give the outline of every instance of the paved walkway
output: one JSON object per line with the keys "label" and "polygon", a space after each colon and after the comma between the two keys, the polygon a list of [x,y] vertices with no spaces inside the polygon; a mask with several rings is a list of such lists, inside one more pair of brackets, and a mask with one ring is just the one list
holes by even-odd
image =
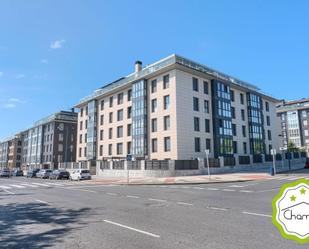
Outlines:
{"label": "paved walkway", "polygon": [[[130,178],[128,183],[137,185],[140,184],[200,184],[213,183],[236,182],[257,180],[268,179],[273,178],[269,174],[260,172],[262,173],[235,173],[227,174],[211,175],[210,180],[208,175],[183,176],[171,177],[162,177],[158,178],[152,177],[148,177]],[[129,179],[125,178],[110,178],[93,176],[92,183],[109,184],[127,184]]]}

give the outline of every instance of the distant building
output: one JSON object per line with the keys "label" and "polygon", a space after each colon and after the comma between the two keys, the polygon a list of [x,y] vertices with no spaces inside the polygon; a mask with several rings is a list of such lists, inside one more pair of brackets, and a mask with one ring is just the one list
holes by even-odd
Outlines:
{"label": "distant building", "polygon": [[205,157],[205,150],[209,149],[211,157],[230,156],[235,154],[244,155],[269,154],[271,149],[278,147],[278,134],[276,114],[276,104],[278,100],[261,92],[259,88],[253,85],[242,81],[180,56],[176,55],[171,55],[143,68],[141,62],[137,61],[135,65],[135,71],[129,75],[98,89],[80,101],[76,106],[79,110],[78,119],[77,152],[77,161],[90,161],[106,159],[124,159],[128,155],[143,159],[192,159]]}
{"label": "distant building", "polygon": [[0,142],[0,168],[11,168],[9,169],[17,168],[21,168],[22,145],[21,135],[19,134],[18,134],[14,136],[6,139],[4,141]]}
{"label": "distant building", "polygon": [[76,146],[77,120],[77,113],[73,112],[62,111],[51,115],[38,121],[30,128],[22,132],[21,131],[22,145],[22,168],[32,168],[36,167],[45,168],[52,168],[50,169],[58,168],[58,164],[62,162],[74,162],[76,158]]}
{"label": "distant building", "polygon": [[302,148],[309,149],[309,98],[299,100],[291,101],[283,101],[277,105],[277,114],[280,121],[282,133],[282,146],[287,147],[289,141],[293,142],[297,148]]}

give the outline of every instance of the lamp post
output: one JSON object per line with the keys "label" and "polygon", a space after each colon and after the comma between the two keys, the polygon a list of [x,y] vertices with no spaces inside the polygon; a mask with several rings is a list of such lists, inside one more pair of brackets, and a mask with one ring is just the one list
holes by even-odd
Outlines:
{"label": "lamp post", "polygon": [[209,164],[209,153],[210,153],[209,149],[206,149],[205,151],[206,157],[207,167],[209,179],[210,181],[211,178]]}

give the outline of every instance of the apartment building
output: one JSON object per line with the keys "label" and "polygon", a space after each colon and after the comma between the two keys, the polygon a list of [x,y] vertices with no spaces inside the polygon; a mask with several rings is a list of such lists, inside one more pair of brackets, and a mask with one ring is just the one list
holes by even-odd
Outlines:
{"label": "apartment building", "polygon": [[0,144],[0,168],[8,168],[12,169],[15,168],[19,168],[21,165],[21,153],[22,145],[21,136],[22,135],[18,134],[16,135],[3,140]]}
{"label": "apartment building", "polygon": [[307,150],[309,149],[309,99],[305,97],[304,99],[292,101],[283,101],[277,105],[277,114],[280,121],[281,128],[282,132],[281,140],[283,145],[283,147],[287,147],[289,141],[293,142],[297,148],[303,148]]}
{"label": "apartment building", "polygon": [[143,68],[140,61],[135,62],[135,69],[133,73],[96,90],[90,95],[81,100],[76,106],[79,110],[78,117],[77,150],[76,161],[82,161],[112,159],[122,159],[129,155],[143,159],[189,159],[204,158],[206,148],[210,151],[210,157],[257,154],[269,154],[271,149],[278,147],[278,135],[276,113],[276,104],[278,100],[261,92],[258,87],[212,69],[208,67],[177,55],[172,55]]}
{"label": "apartment building", "polygon": [[64,162],[74,162],[76,159],[76,147],[77,121],[77,113],[72,110],[71,112],[63,111],[53,114],[34,123],[32,127],[22,132],[21,131],[22,145],[22,167],[27,168],[52,168],[50,169],[58,168],[58,164]]}

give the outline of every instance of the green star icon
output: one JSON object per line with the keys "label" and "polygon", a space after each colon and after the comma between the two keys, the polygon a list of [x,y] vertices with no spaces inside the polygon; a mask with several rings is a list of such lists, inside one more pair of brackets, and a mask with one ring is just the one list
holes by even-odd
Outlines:
{"label": "green star icon", "polygon": [[296,201],[296,196],[292,195],[290,198],[292,202]]}
{"label": "green star icon", "polygon": [[301,195],[305,195],[306,190],[303,188],[300,190]]}

